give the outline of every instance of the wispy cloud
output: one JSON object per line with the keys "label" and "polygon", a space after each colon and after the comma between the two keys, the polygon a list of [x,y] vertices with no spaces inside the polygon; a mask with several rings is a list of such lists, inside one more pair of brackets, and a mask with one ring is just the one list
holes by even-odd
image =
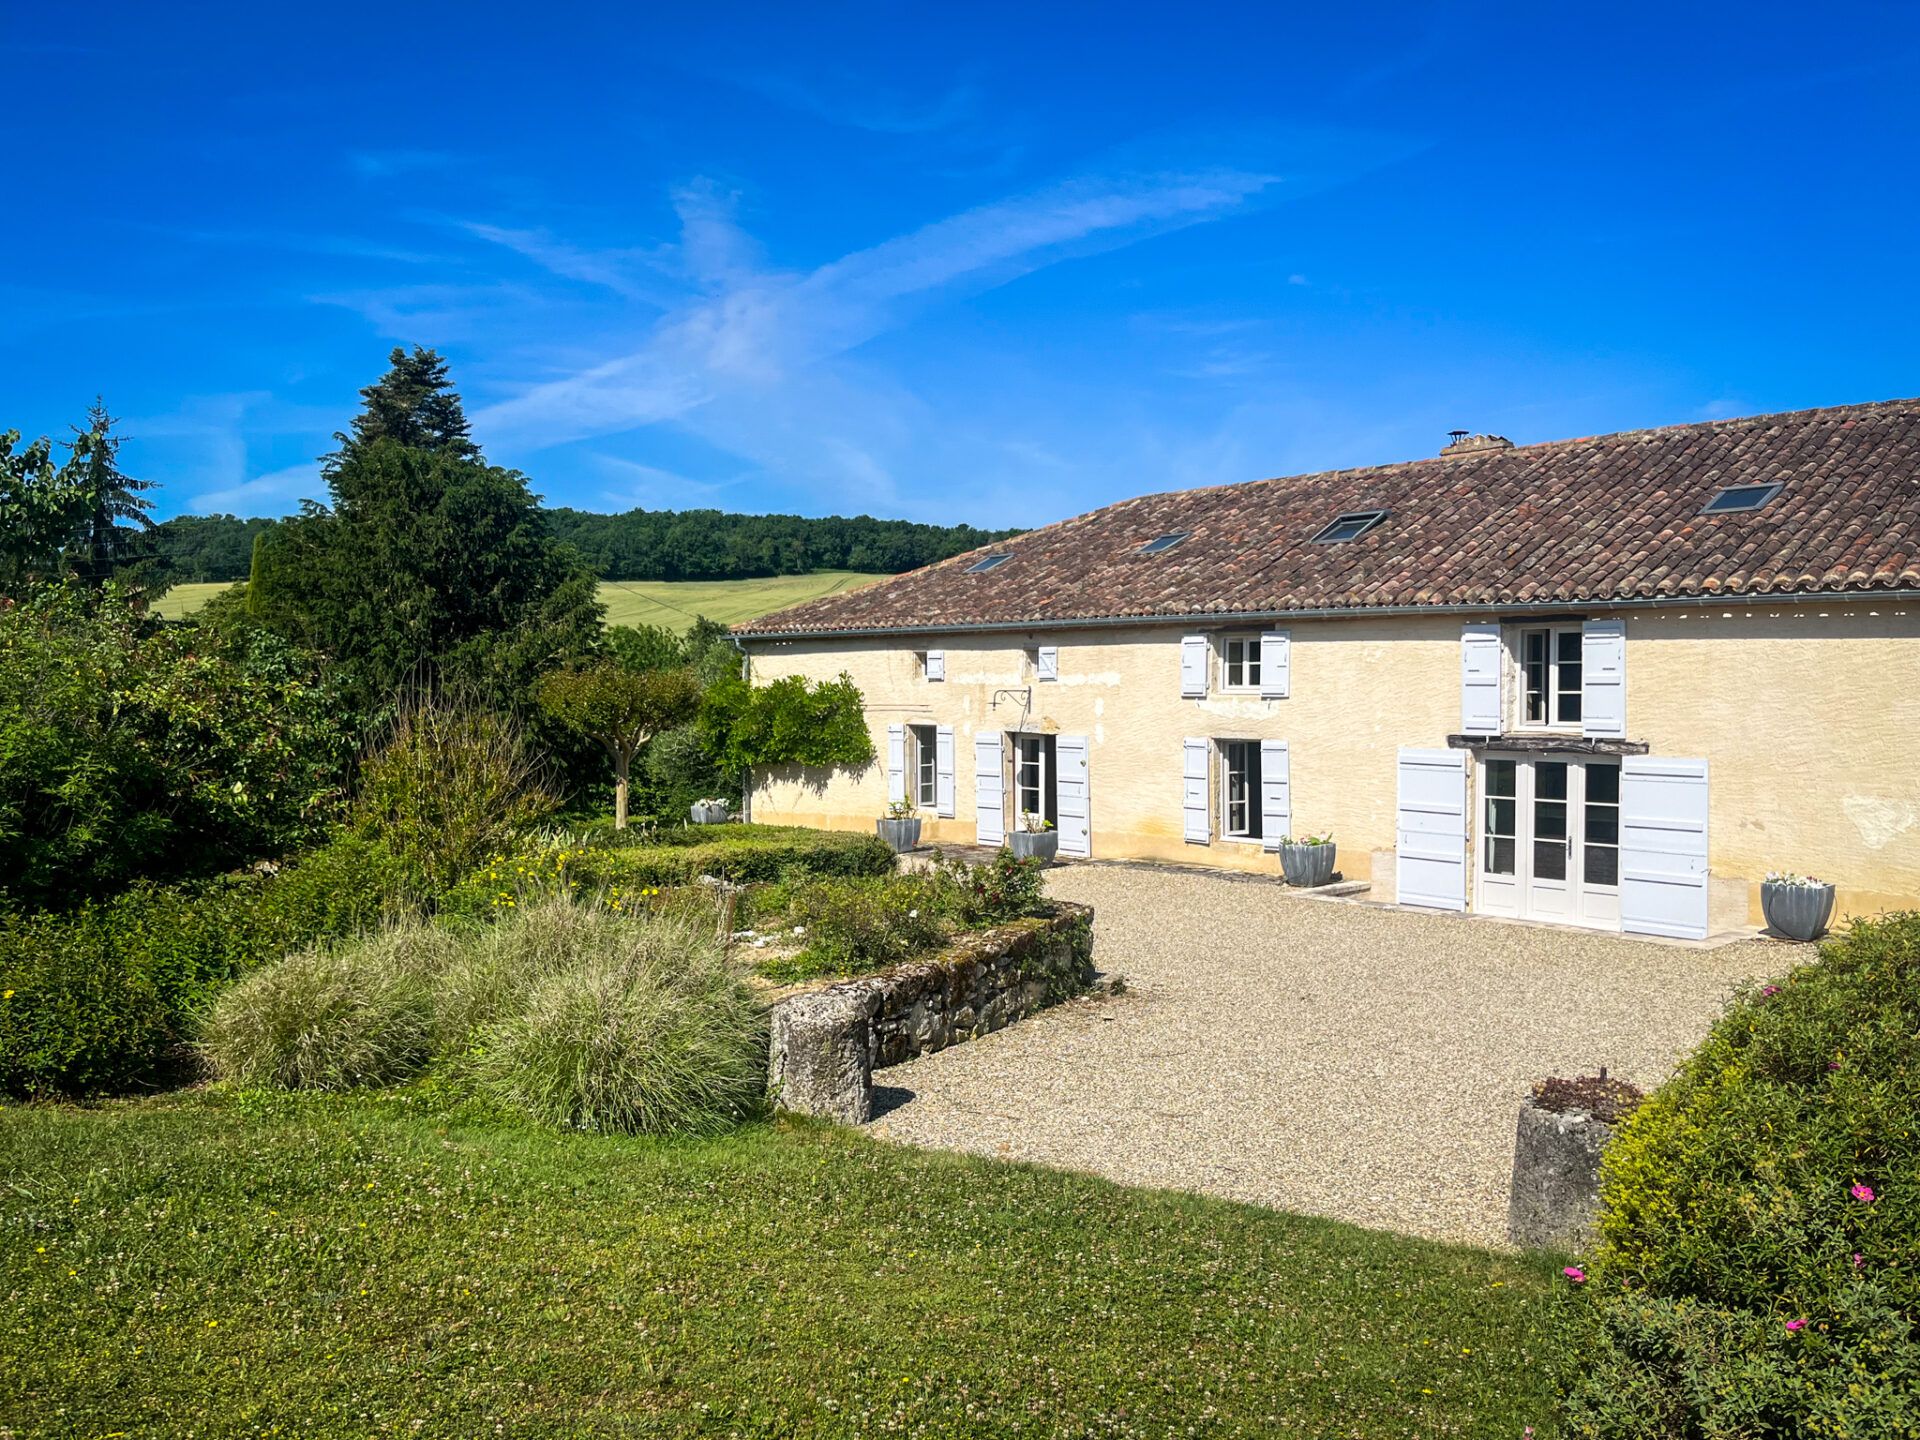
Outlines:
{"label": "wispy cloud", "polygon": [[602,491],[602,499],[617,506],[656,509],[677,509],[709,504],[740,480],[700,481],[675,472],[622,457],[600,454],[593,457],[594,462],[613,483]]}
{"label": "wispy cloud", "polygon": [[195,505],[202,513],[229,512],[245,515],[280,514],[290,513],[301,499],[324,497],[326,490],[317,462],[309,461],[265,473],[226,487],[200,492],[195,497]]}

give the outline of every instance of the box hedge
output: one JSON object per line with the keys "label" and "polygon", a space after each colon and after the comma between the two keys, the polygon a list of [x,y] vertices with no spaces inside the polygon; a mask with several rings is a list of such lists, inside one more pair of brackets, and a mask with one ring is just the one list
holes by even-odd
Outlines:
{"label": "box hedge", "polygon": [[1683,1069],[1628,1119],[1605,1157],[1599,1254],[1574,1308],[1567,1420],[1572,1434],[1587,1436],[1920,1436],[1920,1089],[1920,914],[1861,923],[1822,949],[1820,961],[1739,995]]}

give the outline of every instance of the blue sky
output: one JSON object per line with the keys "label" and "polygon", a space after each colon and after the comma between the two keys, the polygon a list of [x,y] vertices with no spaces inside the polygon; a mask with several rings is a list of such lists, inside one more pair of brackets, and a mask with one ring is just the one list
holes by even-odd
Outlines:
{"label": "blue sky", "polygon": [[1920,392],[1918,7],[1897,5],[944,7],[858,6],[421,6],[9,6],[0,22],[12,222],[0,240],[0,427],[61,434],[98,391],[125,420],[128,468],[162,482],[161,509],[277,514],[321,490],[315,462],[396,343],[433,345],[448,355],[487,454],[526,471],[551,502],[597,509],[694,506],[1035,525],[1134,493],[1429,455],[1458,427],[1527,441]]}

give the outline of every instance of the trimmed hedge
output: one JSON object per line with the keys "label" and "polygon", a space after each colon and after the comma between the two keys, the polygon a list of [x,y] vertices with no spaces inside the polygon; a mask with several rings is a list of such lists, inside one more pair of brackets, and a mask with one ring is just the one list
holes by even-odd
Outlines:
{"label": "trimmed hedge", "polygon": [[252,876],[191,888],[137,887],[117,897],[64,912],[0,913],[0,1093],[30,1096],[75,1096],[164,1085],[188,1071],[192,1019],[235,977],[314,939],[348,935],[371,926],[378,918],[388,862],[382,849],[345,837],[271,876]]}
{"label": "trimmed hedge", "polygon": [[1920,914],[1861,923],[1822,948],[1820,961],[1738,996],[1684,1068],[1627,1120],[1604,1158],[1600,1253],[1579,1305],[1568,1406],[1571,1433],[1584,1436],[1920,1436],[1920,1143]]}

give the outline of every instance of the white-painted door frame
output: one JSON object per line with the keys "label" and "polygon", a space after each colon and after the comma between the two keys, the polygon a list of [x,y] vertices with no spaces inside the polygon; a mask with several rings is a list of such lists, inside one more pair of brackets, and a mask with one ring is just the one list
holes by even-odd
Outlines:
{"label": "white-painted door frame", "polygon": [[[1615,757],[1505,753],[1480,753],[1475,766],[1475,801],[1472,832],[1475,877],[1474,911],[1600,930],[1620,930],[1620,889],[1618,881],[1620,818],[1615,802],[1615,881],[1611,885],[1588,880],[1588,787],[1590,768],[1605,766],[1618,770],[1621,762]],[[1491,873],[1490,827],[1494,799],[1489,790],[1488,765],[1497,761],[1511,762],[1515,768],[1513,873],[1504,876]],[[1565,835],[1543,840],[1537,833],[1546,805],[1563,806]],[[1541,793],[1544,768],[1565,766],[1565,798],[1560,799]],[[1564,856],[1561,879],[1542,872],[1540,844],[1557,843]]]}

